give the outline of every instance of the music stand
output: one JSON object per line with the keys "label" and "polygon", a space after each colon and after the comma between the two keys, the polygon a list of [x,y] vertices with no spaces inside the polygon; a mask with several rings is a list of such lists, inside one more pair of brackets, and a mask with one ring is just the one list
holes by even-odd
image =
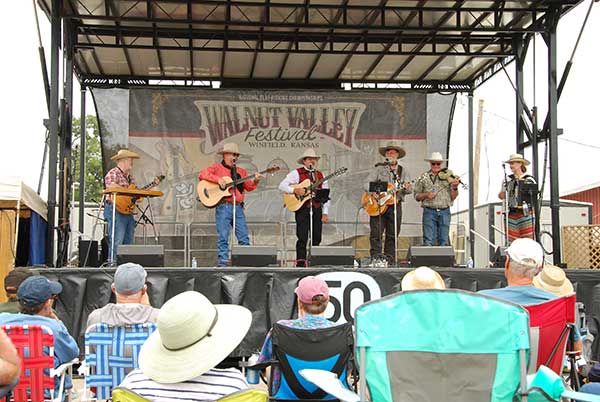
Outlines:
{"label": "music stand", "polygon": [[381,181],[372,181],[374,182],[369,182],[369,192],[373,193],[374,192],[379,193],[386,192],[387,190],[387,182]]}
{"label": "music stand", "polygon": [[537,183],[531,182],[526,182],[522,183],[519,183],[518,187],[518,191],[519,205],[525,202],[530,205],[534,206],[537,202],[537,198],[538,188]]}
{"label": "music stand", "polygon": [[312,199],[316,202],[323,204],[330,200],[329,196],[330,192],[330,189],[317,189],[315,192],[315,197]]}

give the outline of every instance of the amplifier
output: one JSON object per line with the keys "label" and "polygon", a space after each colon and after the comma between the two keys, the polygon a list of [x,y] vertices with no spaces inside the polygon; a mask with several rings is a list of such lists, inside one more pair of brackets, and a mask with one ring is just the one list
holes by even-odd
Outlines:
{"label": "amplifier", "polygon": [[79,267],[98,267],[100,266],[98,250],[98,241],[83,240],[79,240],[78,246],[79,258]]}
{"label": "amplifier", "polygon": [[131,262],[139,264],[145,267],[164,267],[164,245],[119,245],[117,249],[117,264],[120,265],[124,263]]}
{"label": "amplifier", "polygon": [[411,246],[408,251],[407,258],[411,267],[427,266],[432,267],[432,266],[439,267],[453,267],[455,260],[454,249],[450,246]]}
{"label": "amplifier", "polygon": [[277,266],[277,250],[275,246],[265,246],[243,245],[232,246],[232,266],[234,267],[238,266],[249,267],[258,267]]}
{"label": "amplifier", "polygon": [[333,265],[346,266],[354,266],[355,251],[352,246],[312,246],[309,266],[329,266]]}

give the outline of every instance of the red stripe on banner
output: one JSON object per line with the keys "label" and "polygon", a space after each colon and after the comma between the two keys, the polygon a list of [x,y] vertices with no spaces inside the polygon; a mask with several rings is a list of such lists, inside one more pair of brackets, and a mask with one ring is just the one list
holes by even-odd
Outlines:
{"label": "red stripe on banner", "polygon": [[371,140],[385,139],[392,140],[390,139],[409,140],[421,140],[426,139],[426,135],[405,135],[383,134],[357,134],[354,139],[373,139]]}
{"label": "red stripe on banner", "polygon": [[204,133],[196,132],[131,132],[130,130],[129,135],[131,137],[158,137],[181,138],[204,138],[206,137]]}

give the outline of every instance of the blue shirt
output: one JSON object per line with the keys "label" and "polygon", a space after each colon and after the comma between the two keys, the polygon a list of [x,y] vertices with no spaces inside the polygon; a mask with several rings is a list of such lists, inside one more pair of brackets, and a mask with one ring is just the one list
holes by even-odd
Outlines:
{"label": "blue shirt", "polygon": [[[54,367],[56,368],[62,364],[70,361],[79,356],[79,349],[75,339],[71,336],[62,322],[51,318],[37,315],[17,314],[2,313],[0,316],[0,325],[43,325],[51,329],[54,337]],[[65,376],[65,389],[73,388],[70,376]],[[55,398],[57,395],[60,384],[60,379],[58,376],[55,380]],[[49,397],[49,391],[47,396]]]}

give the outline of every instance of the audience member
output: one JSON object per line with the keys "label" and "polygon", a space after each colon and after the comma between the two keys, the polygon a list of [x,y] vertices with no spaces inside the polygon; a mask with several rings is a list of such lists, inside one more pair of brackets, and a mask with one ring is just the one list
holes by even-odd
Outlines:
{"label": "audience member", "polygon": [[152,401],[168,401],[179,400],[212,401],[248,387],[245,377],[236,368],[220,369],[214,368],[233,351],[244,338],[250,326],[252,318],[251,312],[244,307],[235,305],[214,305],[202,294],[192,291],[188,291],[175,296],[164,304],[158,313],[157,329],[142,346],[139,357],[139,368],[128,374],[120,386],[130,389]]}
{"label": "audience member", "polygon": [[2,329],[0,329],[0,386],[12,384],[18,379],[20,372],[20,360],[16,350],[10,339]]}
{"label": "audience member", "polygon": [[127,263],[119,266],[116,270],[111,288],[116,297],[116,303],[110,303],[103,307],[92,311],[88,317],[87,322],[87,328],[98,323],[103,323],[111,325],[124,325],[153,322],[156,322],[159,311],[143,301],[147,298],[147,289],[146,280],[147,274],[144,268],[140,265],[132,263]]}
{"label": "audience member", "polygon": [[421,266],[409,272],[402,278],[401,285],[402,291],[407,291],[421,289],[445,289],[445,283],[442,277],[437,272],[430,268],[425,266]]}
{"label": "audience member", "polygon": [[600,395],[600,363],[596,363],[590,368],[587,379],[588,379],[588,383],[585,384],[581,387],[580,392],[597,395]]}
{"label": "audience member", "polygon": [[[313,276],[307,276],[300,280],[295,290],[298,304],[298,318],[293,320],[281,320],[277,323],[292,328],[311,330],[315,329],[332,327],[336,324],[328,320],[323,316],[329,301],[329,289],[326,283],[320,278]],[[261,350],[258,361],[259,363],[269,361],[273,359],[273,352],[271,334],[271,330],[267,335]],[[272,371],[273,390],[277,391],[280,380],[280,371],[275,367]]]}
{"label": "audience member", "polygon": [[17,299],[17,289],[24,280],[33,275],[37,275],[37,272],[30,270],[32,269],[19,267],[11,270],[4,279],[4,287],[8,300],[6,303],[0,303],[0,313],[17,313],[20,311]]}
{"label": "audience member", "polygon": [[[62,291],[62,285],[57,282],[48,280],[45,276],[32,276],[23,281],[19,287],[17,293],[18,302],[20,306],[21,314],[0,314],[0,325],[43,325],[51,329],[54,337],[54,364],[55,368],[78,357],[79,351],[77,344],[64,325],[57,317],[52,308],[53,303],[55,299]],[[65,379],[64,389],[68,390],[72,388],[71,378],[68,375]],[[59,391],[60,379],[55,377],[55,392]]]}

